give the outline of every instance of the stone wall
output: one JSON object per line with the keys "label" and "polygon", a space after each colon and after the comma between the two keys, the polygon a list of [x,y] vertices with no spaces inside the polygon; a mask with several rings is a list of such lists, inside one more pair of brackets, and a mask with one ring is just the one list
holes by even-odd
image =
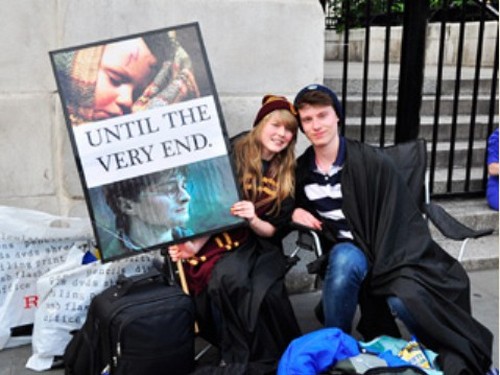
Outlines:
{"label": "stone wall", "polygon": [[0,162],[0,204],[35,209],[60,215],[81,216],[88,215],[50,63],[48,51],[193,22],[199,23],[227,128],[230,135],[249,128],[258,109],[262,95],[270,92],[285,95],[292,99],[297,90],[309,83],[323,81],[324,35],[324,17],[318,0],[84,0],[24,0],[19,2],[0,0],[2,12],[1,19],[4,31],[1,43],[0,66],[0,147],[4,152]]}

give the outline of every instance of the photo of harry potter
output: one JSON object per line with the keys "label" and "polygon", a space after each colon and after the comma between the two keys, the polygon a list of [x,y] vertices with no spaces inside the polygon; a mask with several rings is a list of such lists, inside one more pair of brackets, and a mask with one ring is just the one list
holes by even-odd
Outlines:
{"label": "photo of harry potter", "polygon": [[114,183],[103,187],[104,196],[108,205],[115,215],[115,231],[116,235],[111,243],[101,250],[105,253],[105,258],[117,256],[130,251],[138,251],[162,243],[166,243],[194,234],[191,230],[186,227],[190,214],[189,210],[191,197],[187,188],[187,168],[179,167],[137,178]]}

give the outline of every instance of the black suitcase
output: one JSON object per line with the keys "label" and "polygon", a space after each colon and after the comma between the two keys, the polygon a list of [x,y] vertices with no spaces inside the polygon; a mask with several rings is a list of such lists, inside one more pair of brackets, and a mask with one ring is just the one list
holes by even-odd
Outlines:
{"label": "black suitcase", "polygon": [[122,375],[181,375],[188,374],[194,370],[195,358],[194,339],[195,312],[192,299],[182,291],[178,285],[170,285],[161,273],[154,269],[150,273],[129,278],[119,278],[117,284],[105,290],[91,301],[86,321],[81,329],[77,331],[66,348],[64,355],[65,375],[97,375],[101,374]]}

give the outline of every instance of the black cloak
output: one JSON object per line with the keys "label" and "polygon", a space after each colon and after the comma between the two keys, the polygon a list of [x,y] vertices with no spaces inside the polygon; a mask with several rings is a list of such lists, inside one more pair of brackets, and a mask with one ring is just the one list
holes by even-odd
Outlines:
{"label": "black cloak", "polygon": [[[370,266],[370,271],[364,284],[362,294],[376,297],[396,296],[400,298],[423,330],[418,338],[429,348],[439,353],[440,364],[445,374],[483,374],[487,372],[491,364],[492,333],[471,316],[469,278],[462,265],[439,246],[431,237],[428,225],[411,196],[405,183],[390,161],[379,149],[354,141],[346,139],[346,159],[342,172],[343,210],[355,240],[367,256]],[[311,146],[299,159],[297,170],[297,204],[317,216],[312,210],[303,189],[308,170],[314,157],[314,152]],[[323,238],[333,239],[334,235],[329,229],[329,225],[325,221]],[[389,310],[384,307],[382,311],[372,311],[373,316]],[[377,318],[384,319],[380,314]]]}

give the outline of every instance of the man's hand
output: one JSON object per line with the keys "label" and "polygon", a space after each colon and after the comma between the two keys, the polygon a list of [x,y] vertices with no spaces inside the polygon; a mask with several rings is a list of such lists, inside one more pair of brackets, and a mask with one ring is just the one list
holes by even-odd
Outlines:
{"label": "man's hand", "polygon": [[309,227],[315,230],[320,230],[322,229],[322,225],[321,221],[317,219],[317,218],[307,211],[301,208],[296,208],[293,213],[292,216],[292,221],[296,223],[304,226]]}

